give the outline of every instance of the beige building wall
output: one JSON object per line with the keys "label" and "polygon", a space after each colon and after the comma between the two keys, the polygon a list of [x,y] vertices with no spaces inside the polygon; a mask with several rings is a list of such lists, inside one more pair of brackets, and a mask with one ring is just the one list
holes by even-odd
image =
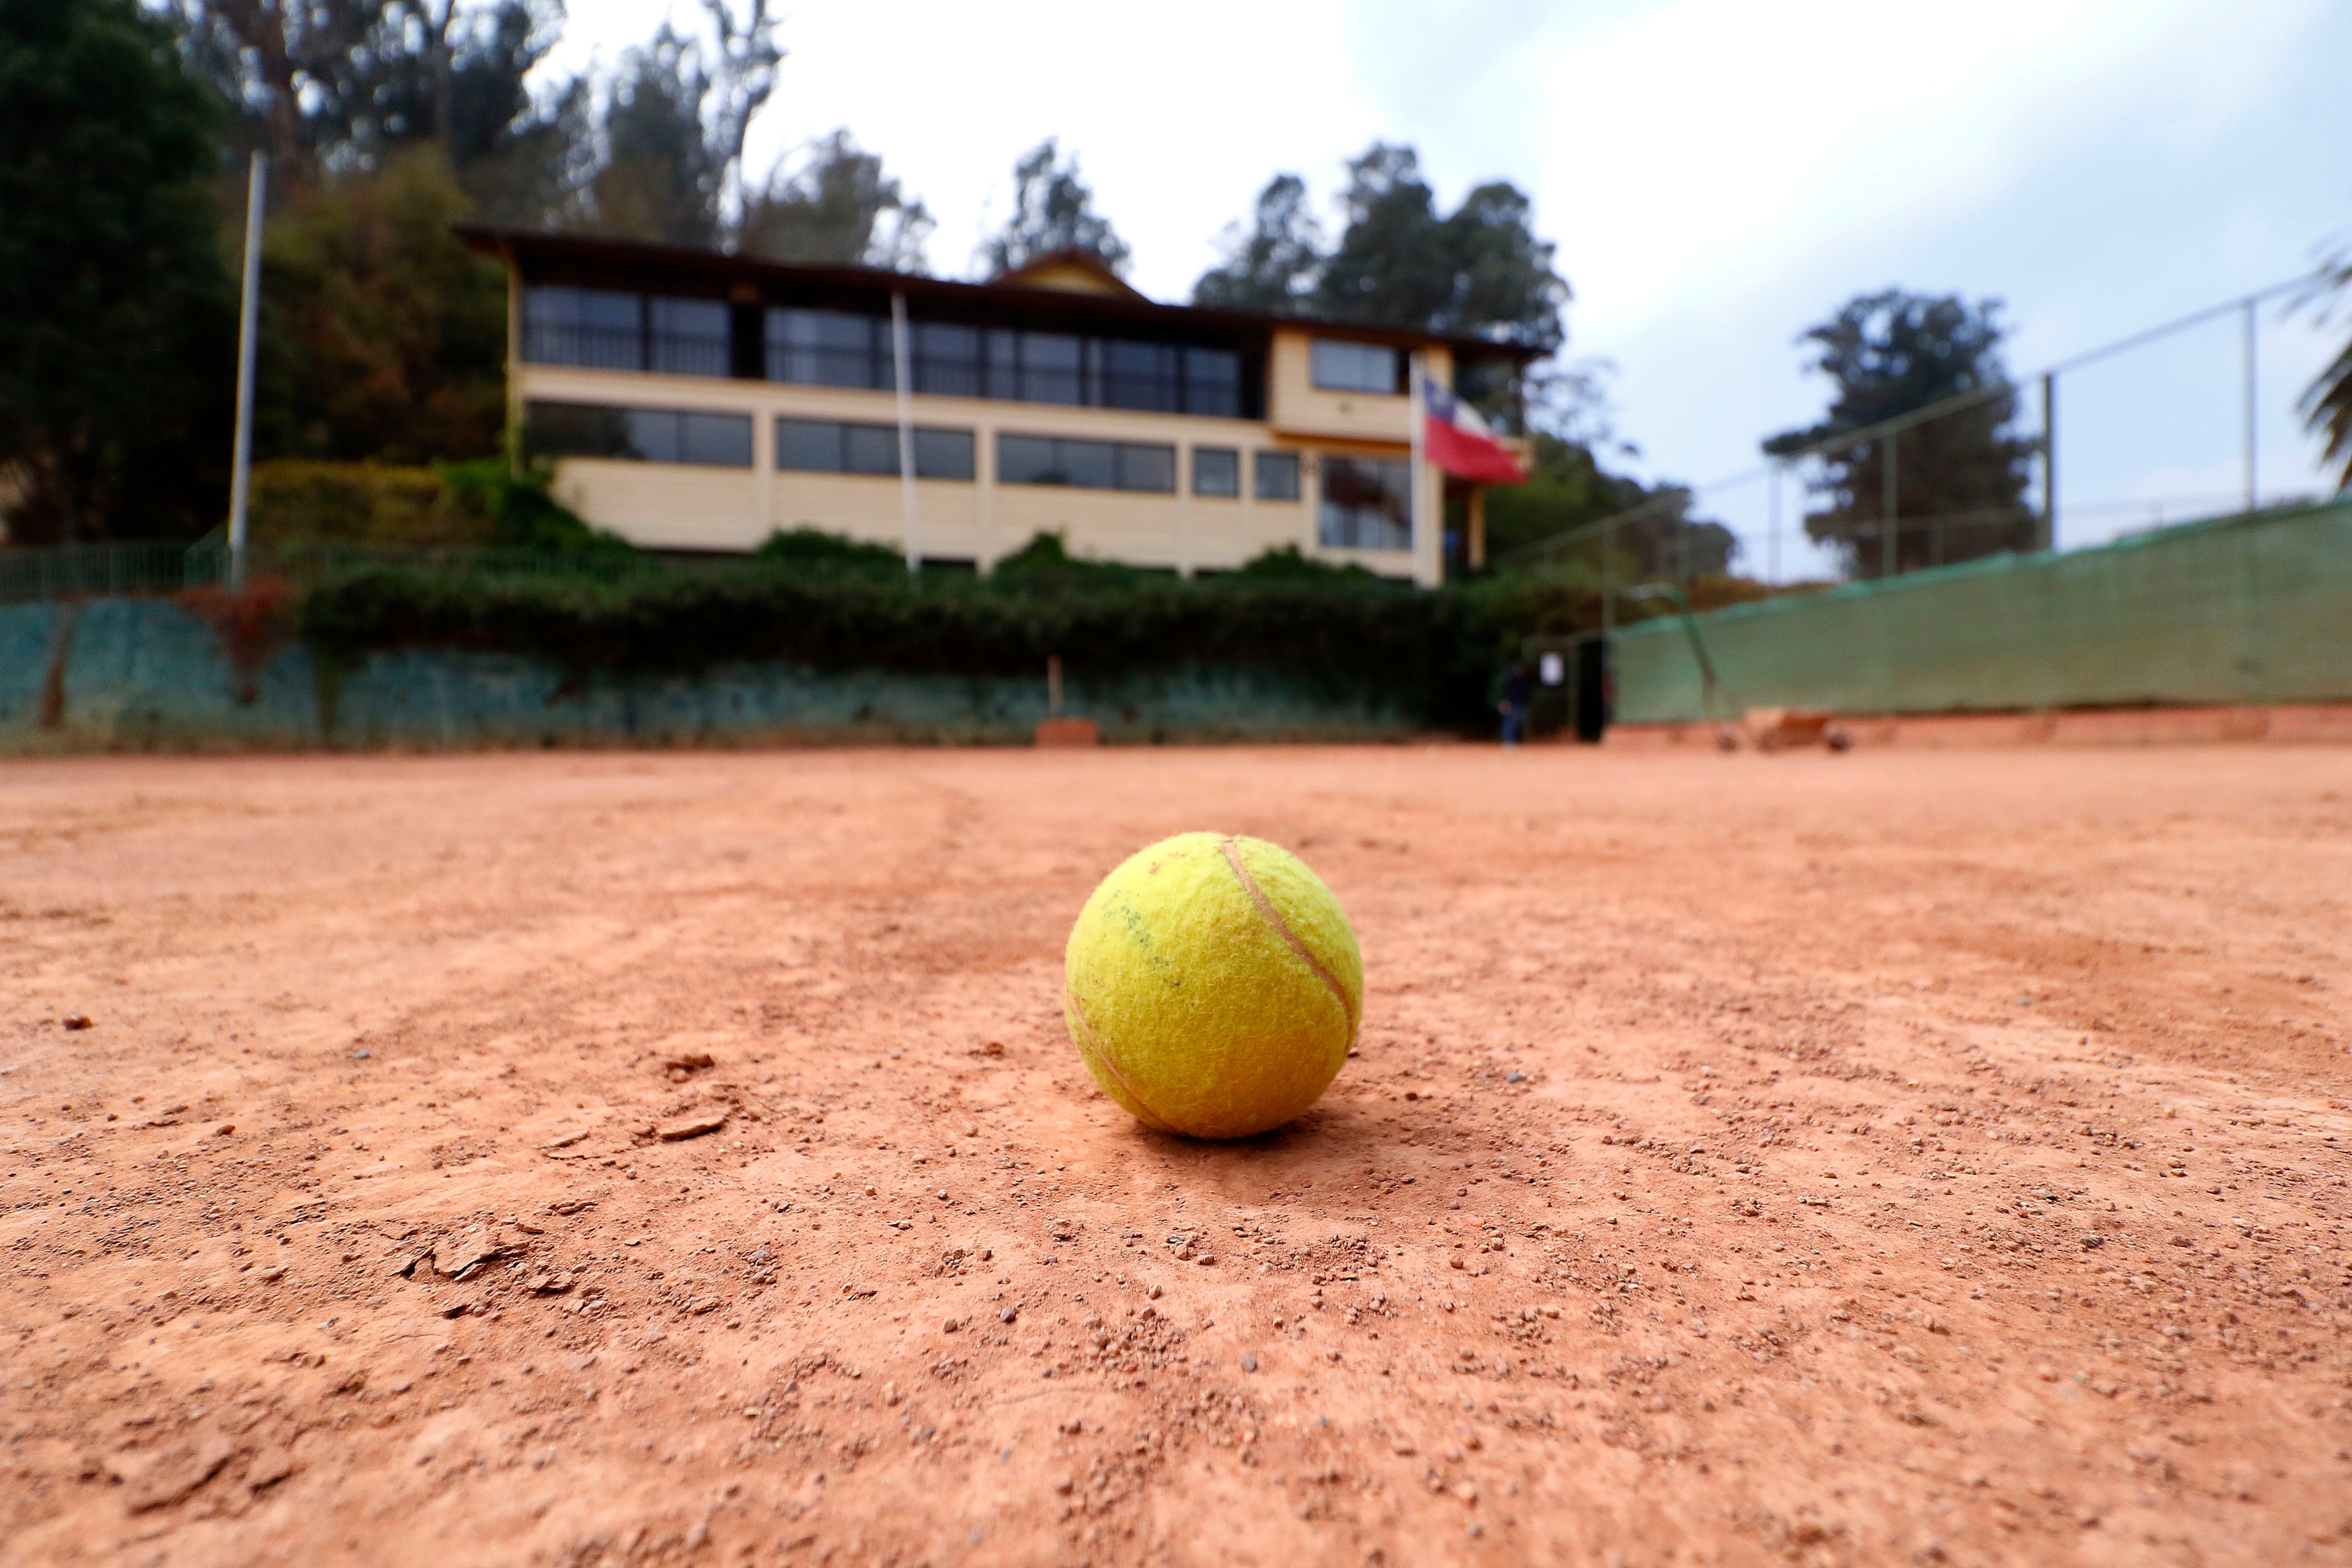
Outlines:
{"label": "beige building wall", "polygon": [[[1419,514],[1424,522],[1413,551],[1325,550],[1318,542],[1320,456],[1330,452],[1402,458],[1409,454],[1409,398],[1319,392],[1309,384],[1309,332],[1276,332],[1267,370],[1267,420],[1245,421],[919,395],[912,402],[916,425],[972,430],[976,441],[974,481],[918,480],[914,546],[923,557],[970,560],[984,569],[1041,532],[1060,532],[1073,555],[1190,572],[1234,568],[1267,550],[1295,544],[1307,556],[1433,584],[1442,579],[1441,476],[1426,468]],[[524,363],[516,359],[510,381],[519,402],[548,400],[743,414],[753,417],[752,469],[573,458],[558,464],[555,496],[592,523],[650,549],[725,552],[753,550],[773,530],[807,526],[904,550],[909,542],[898,479],[776,470],[772,421],[782,416],[896,426],[896,399],[890,393]],[[1174,495],[995,483],[996,437],[1002,432],[1170,445],[1177,448],[1178,490]],[[1228,447],[1242,452],[1242,496],[1228,500],[1191,494],[1193,447]],[[1302,455],[1302,497],[1296,502],[1260,501],[1253,494],[1253,454],[1271,448]],[[1428,353],[1430,374],[1449,379],[1451,360],[1440,347]]]}

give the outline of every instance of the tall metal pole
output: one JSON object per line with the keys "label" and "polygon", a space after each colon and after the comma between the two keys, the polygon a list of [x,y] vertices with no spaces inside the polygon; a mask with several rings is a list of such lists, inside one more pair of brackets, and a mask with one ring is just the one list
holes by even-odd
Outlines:
{"label": "tall metal pole", "polygon": [[1896,432],[1889,431],[1882,438],[1882,578],[1892,578],[1897,571],[1897,548]]}
{"label": "tall metal pole", "polygon": [[2044,449],[2042,510],[2042,549],[2055,552],[2058,544],[2056,532],[2058,456],[2056,435],[2056,373],[2049,372],[2041,376]]}
{"label": "tall metal pole", "polygon": [[2257,318],[2255,299],[2250,296],[2242,303],[2243,378],[2243,458],[2244,510],[2252,513],[2258,505],[2257,433]]}
{"label": "tall metal pole", "polygon": [[228,537],[230,549],[229,586],[240,589],[244,584],[248,519],[252,414],[257,341],[258,292],[266,186],[266,154],[257,150],[250,155],[247,212],[244,249],[240,332]]}
{"label": "tall metal pole", "polygon": [[893,291],[891,306],[892,339],[903,527],[907,566],[910,578],[920,577],[921,556],[917,498],[911,398],[910,347],[907,306],[903,290]]}
{"label": "tall metal pole", "polygon": [[1780,582],[1780,550],[1781,465],[1776,462],[1770,468],[1769,473],[1769,505],[1767,582],[1776,584]]}
{"label": "tall metal pole", "polygon": [[[1410,458],[1409,465],[1408,543],[1416,580],[1433,587],[1438,583],[1425,581],[1423,554],[1427,522],[1423,516],[1423,493],[1425,483],[1425,433],[1426,413],[1423,355],[1418,349],[1408,355]],[[1437,582],[1443,581],[1442,550]]]}

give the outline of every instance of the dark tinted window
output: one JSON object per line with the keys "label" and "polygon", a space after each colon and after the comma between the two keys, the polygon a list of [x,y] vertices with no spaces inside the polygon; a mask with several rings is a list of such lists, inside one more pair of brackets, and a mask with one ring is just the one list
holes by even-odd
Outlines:
{"label": "dark tinted window", "polygon": [[1084,372],[1084,340],[1071,335],[1024,332],[1020,335],[1021,387],[1017,396],[1026,401],[1068,405],[1087,403]]}
{"label": "dark tinted window", "polygon": [[1126,490],[1172,494],[1176,489],[1176,451],[1172,446],[1122,443],[1116,447],[1117,475],[1114,488]]}
{"label": "dark tinted window", "polygon": [[1265,500],[1293,501],[1299,500],[1301,493],[1300,461],[1298,455],[1291,452],[1260,451],[1254,454],[1255,494],[1256,499]]}
{"label": "dark tinted window", "polygon": [[1234,448],[1204,447],[1193,449],[1192,491],[1196,496],[1229,498],[1239,496],[1240,454]]}
{"label": "dark tinted window", "polygon": [[999,482],[1169,493],[1175,489],[1175,454],[1172,447],[1151,444],[1110,442],[1005,434],[999,437],[998,468]]}
{"label": "dark tinted window", "polygon": [[975,477],[975,436],[971,430],[917,427],[914,432],[915,469],[919,478],[971,481]]}
{"label": "dark tinted window", "polygon": [[730,307],[719,301],[656,297],[647,301],[651,330],[649,369],[665,374],[725,377],[730,371]]}
{"label": "dark tinted window", "polygon": [[526,448],[534,455],[596,457],[706,466],[749,468],[752,463],[751,416],[746,415],[543,402],[526,405]]}
{"label": "dark tinted window", "polygon": [[525,290],[523,358],[531,363],[634,371],[645,368],[641,297],[633,292],[537,285]]}
{"label": "dark tinted window", "polygon": [[779,418],[776,422],[776,466],[782,470],[829,472],[840,471],[843,466],[841,426],[838,422],[814,421]]}
{"label": "dark tinted window", "polygon": [[936,323],[913,323],[911,346],[915,391],[936,395],[982,396],[986,391],[983,332],[978,328]]}
{"label": "dark tinted window", "polygon": [[998,480],[1003,483],[1031,484],[1065,484],[1069,481],[1055,466],[1055,440],[1045,437],[1003,434],[999,436]]}
{"label": "dark tinted window", "polygon": [[793,384],[886,390],[896,386],[891,366],[888,322],[877,318],[838,311],[772,308],[767,313],[767,363],[769,379]]}
{"label": "dark tinted window", "polygon": [[675,415],[678,424],[677,461],[699,465],[749,468],[753,465],[752,422],[750,416],[694,412]]}
{"label": "dark tinted window", "polygon": [[1242,413],[1241,365],[1239,353],[1224,350],[1189,348],[1183,353],[1185,411],[1195,415],[1238,418]]}
{"label": "dark tinted window", "polygon": [[531,456],[628,458],[642,457],[632,447],[626,409],[610,406],[533,401],[525,409],[525,447]]}
{"label": "dark tinted window", "polygon": [[1393,395],[1402,390],[1400,365],[1402,355],[1393,348],[1332,339],[1315,339],[1311,345],[1311,369],[1314,386],[1323,390]]}
{"label": "dark tinted window", "polygon": [[[786,470],[845,473],[897,478],[899,472],[898,434],[896,426],[781,418],[776,421],[777,468]],[[913,433],[917,478],[969,481],[974,478],[974,435],[970,430],[917,427]]]}
{"label": "dark tinted window", "polygon": [[1174,412],[1179,407],[1180,391],[1177,370],[1180,350],[1169,345],[1115,339],[1101,342],[1105,406],[1156,412]]}
{"label": "dark tinted window", "polygon": [[1406,461],[1329,456],[1322,460],[1318,539],[1325,547],[1391,550],[1411,548],[1410,505],[1411,464]]}

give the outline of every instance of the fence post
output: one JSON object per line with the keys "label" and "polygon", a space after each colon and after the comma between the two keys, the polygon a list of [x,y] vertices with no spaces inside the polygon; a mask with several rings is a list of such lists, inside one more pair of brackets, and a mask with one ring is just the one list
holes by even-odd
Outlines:
{"label": "fence post", "polygon": [[2042,549],[2055,552],[2057,543],[2056,524],[2057,467],[2056,422],[2056,374],[2055,371],[2043,374],[2041,379],[2043,428],[2044,463],[2042,505]]}
{"label": "fence post", "polygon": [[1890,429],[1883,438],[1882,472],[1882,506],[1881,576],[1889,579],[1897,573],[1897,544],[1896,432]]}
{"label": "fence post", "polygon": [[2257,443],[2257,317],[2255,297],[2249,296],[2242,303],[2243,383],[2243,459],[2244,510],[2253,512],[2258,507]]}

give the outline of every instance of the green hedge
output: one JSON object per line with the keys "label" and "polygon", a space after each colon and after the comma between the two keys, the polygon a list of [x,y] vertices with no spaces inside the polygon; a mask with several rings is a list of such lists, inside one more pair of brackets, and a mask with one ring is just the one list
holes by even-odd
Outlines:
{"label": "green hedge", "polygon": [[1483,731],[1492,721],[1487,697],[1495,672],[1530,634],[1565,635],[1598,624],[1598,597],[1579,575],[1517,576],[1426,592],[1377,579],[1233,576],[1194,582],[1148,576],[1109,581],[927,579],[918,584],[883,574],[751,564],[723,573],[662,574],[610,582],[371,569],[331,580],[307,595],[299,611],[299,634],[322,653],[347,659],[382,649],[431,646],[502,651],[544,659],[573,676],[688,675],[728,663],[775,660],[822,668],[1011,676],[1037,672],[1056,655],[1074,681],[1195,668],[1272,669],[1345,701],[1368,701],[1417,714],[1433,729]]}

